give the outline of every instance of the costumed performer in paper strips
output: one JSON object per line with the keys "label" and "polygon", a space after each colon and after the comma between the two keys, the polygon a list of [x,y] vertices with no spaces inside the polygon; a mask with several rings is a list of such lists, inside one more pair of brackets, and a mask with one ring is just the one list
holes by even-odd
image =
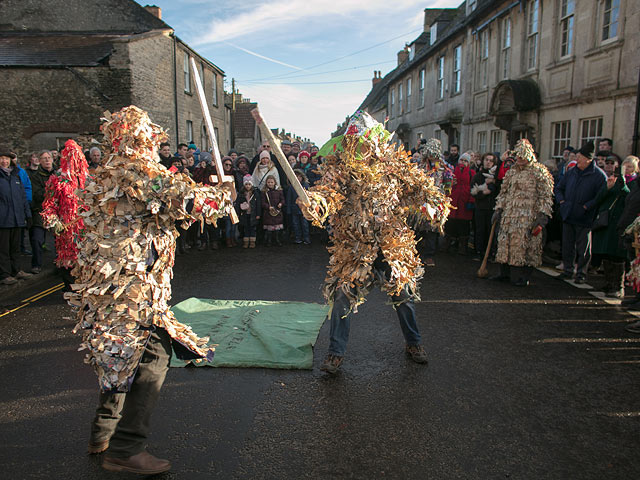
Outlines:
{"label": "costumed performer in paper strips", "polygon": [[536,160],[532,145],[525,139],[519,140],[512,154],[516,161],[504,176],[492,219],[492,223],[498,222],[498,229],[496,262],[500,264],[500,273],[490,279],[501,281],[510,282],[517,286],[527,286],[534,268],[542,264],[543,240],[542,230],[552,215],[553,197],[553,178],[547,168]]}
{"label": "costumed performer in paper strips", "polygon": [[41,214],[44,228],[52,230],[55,236],[55,245],[57,256],[55,262],[60,270],[65,286],[65,291],[70,291],[73,280],[71,273],[76,264],[78,251],[77,243],[84,234],[84,222],[80,214],[87,209],[78,197],[77,190],[83,190],[89,174],[87,161],[81,147],[73,140],[67,140],[61,154],[59,173],[50,176],[46,185],[45,194]]}
{"label": "costumed performer in paper strips", "polygon": [[79,308],[76,330],[84,335],[81,349],[88,349],[85,361],[96,370],[101,390],[100,402],[92,428],[89,446],[90,454],[107,450],[103,463],[105,470],[152,474],[170,470],[170,461],[159,459],[144,451],[151,415],[167,372],[172,348],[181,359],[211,359],[213,352],[206,338],[198,338],[190,328],[178,322],[169,307],[177,232],[174,224],[180,220],[185,229],[195,221],[215,222],[233,209],[232,186],[198,186],[186,175],[172,174],[158,162],[157,147],[166,137],[161,128],[151,122],[147,113],[134,106],[129,106],[112,115],[106,112],[102,128],[107,156],[95,172],[95,182],[88,182],[81,197],[88,209],[84,214],[85,238],[81,243],[76,267],[72,272],[75,277],[74,292],[65,294],[71,304]]}
{"label": "costumed performer in paper strips", "polygon": [[330,345],[321,370],[334,374],[341,365],[347,346],[351,315],[364,300],[376,280],[380,281],[383,289],[392,299],[406,342],[406,354],[417,363],[428,363],[416,320],[414,302],[418,297],[418,283],[424,272],[415,248],[416,238],[406,220],[409,215],[419,211],[430,222],[441,230],[449,212],[449,205],[445,196],[434,184],[410,159],[402,149],[397,150],[389,143],[390,133],[365,112],[357,112],[351,118],[346,133],[339,143],[332,139],[334,148],[326,157],[321,180],[309,192],[311,206],[305,206],[300,199],[298,203],[306,217],[320,227],[328,216],[333,245],[327,249],[332,253],[323,292],[328,302],[333,303],[331,312]]}

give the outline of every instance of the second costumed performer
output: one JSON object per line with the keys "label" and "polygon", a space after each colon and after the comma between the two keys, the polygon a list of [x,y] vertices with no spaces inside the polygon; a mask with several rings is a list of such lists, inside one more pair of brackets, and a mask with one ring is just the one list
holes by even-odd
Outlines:
{"label": "second costumed performer", "polygon": [[70,304],[78,308],[78,322],[74,330],[83,334],[82,348],[88,351],[85,362],[91,365],[97,373],[101,390],[100,399],[91,431],[89,454],[107,450],[103,463],[104,469],[150,475],[170,470],[170,463],[149,454],[145,449],[151,415],[167,372],[172,350],[182,359],[209,359],[214,355],[207,339],[197,337],[191,329],[176,320],[169,306],[177,232],[175,225],[180,220],[184,229],[197,220],[212,223],[229,214],[233,206],[234,195],[230,187],[198,186],[187,176],[180,174],[173,175],[157,161],[157,147],[166,137],[161,128],[151,122],[147,113],[131,105],[112,115],[107,114],[101,129],[108,154],[95,173],[95,182],[87,183],[80,199],[88,209],[84,214],[85,238],[80,242],[76,268],[72,272],[76,280],[72,293],[65,294]]}
{"label": "second costumed performer", "polygon": [[418,297],[418,283],[424,272],[417,254],[415,234],[406,223],[406,218],[419,212],[434,226],[441,230],[449,212],[449,201],[424,172],[411,163],[405,152],[389,144],[390,133],[366,113],[357,112],[350,120],[346,133],[340,143],[334,143],[334,151],[328,154],[321,180],[308,192],[312,205],[305,206],[299,198],[298,203],[307,219],[321,227],[327,218],[331,228],[332,246],[328,248],[332,254],[323,292],[328,302],[332,303],[329,351],[320,369],[332,374],[337,372],[342,363],[348,341],[351,313],[356,312],[377,279],[381,282],[382,288],[392,299],[406,343],[405,353],[417,363],[428,363],[416,320],[414,302]]}

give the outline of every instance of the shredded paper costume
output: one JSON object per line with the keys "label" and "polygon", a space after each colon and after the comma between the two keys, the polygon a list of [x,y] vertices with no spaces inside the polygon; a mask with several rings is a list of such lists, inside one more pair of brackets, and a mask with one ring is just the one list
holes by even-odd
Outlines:
{"label": "shredded paper costume", "polygon": [[533,148],[527,139],[521,139],[516,145],[513,155],[527,160],[527,164],[523,166],[515,164],[510,168],[503,180],[500,192],[496,200],[495,210],[503,210],[500,220],[496,258],[496,262],[518,267],[523,266],[537,267],[542,264],[543,235],[532,235],[532,230],[535,226],[540,215],[552,217],[553,195],[553,179],[547,168],[536,160]]}
{"label": "shredded paper costume", "polygon": [[332,245],[328,249],[332,254],[323,292],[327,301],[332,302],[336,291],[341,290],[349,298],[352,310],[363,303],[375,280],[373,264],[380,251],[391,268],[390,279],[383,281],[382,289],[390,295],[398,295],[405,286],[414,298],[418,298],[418,283],[424,272],[415,248],[416,242],[414,233],[407,223],[407,219],[411,214],[420,216],[441,231],[449,213],[449,204],[445,195],[424,172],[411,162],[403,148],[397,149],[389,143],[390,133],[366,113],[357,112],[350,120],[346,133],[340,142],[334,142],[322,171],[322,179],[308,192],[315,208],[307,208],[307,215],[314,218],[314,224],[321,226],[328,217]]}
{"label": "shredded paper costume", "polygon": [[229,191],[222,187],[199,186],[182,174],[172,174],[157,161],[157,145],[166,138],[161,128],[151,122],[147,113],[131,105],[114,114],[105,113],[102,128],[107,155],[104,162],[95,170],[95,182],[88,182],[80,197],[88,210],[82,213],[86,236],[80,244],[76,268],[72,272],[76,279],[72,293],[66,295],[71,305],[78,307],[78,322],[74,330],[84,333],[81,349],[89,350],[85,361],[95,368],[102,391],[128,391],[153,326],[163,327],[173,339],[173,346],[177,356],[184,359],[210,358],[214,353],[206,338],[198,338],[190,328],[178,322],[169,308],[177,231],[174,224],[180,220],[185,229],[195,221],[215,222],[229,213],[233,205]]}

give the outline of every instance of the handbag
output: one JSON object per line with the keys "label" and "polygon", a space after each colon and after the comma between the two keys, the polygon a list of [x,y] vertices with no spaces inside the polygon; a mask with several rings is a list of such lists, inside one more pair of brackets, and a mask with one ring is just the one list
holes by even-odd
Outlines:
{"label": "handbag", "polygon": [[280,215],[281,212],[282,211],[276,208],[271,205],[270,198],[268,192],[266,192],[267,199],[269,204],[269,214],[274,217],[276,217]]}
{"label": "handbag", "polygon": [[619,197],[617,197],[608,209],[598,212],[598,213],[592,225],[592,231],[603,229],[608,227],[609,221],[609,215],[610,211],[613,207],[617,201]]}

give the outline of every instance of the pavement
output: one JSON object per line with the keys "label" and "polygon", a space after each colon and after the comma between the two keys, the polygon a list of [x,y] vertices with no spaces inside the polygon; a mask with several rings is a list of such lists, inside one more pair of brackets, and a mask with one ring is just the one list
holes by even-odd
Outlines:
{"label": "pavement", "polygon": [[[340,374],[330,378],[318,370],[328,344],[328,323],[320,330],[312,371],[220,368],[171,368],[154,415],[148,451],[172,461],[173,470],[157,479],[498,479],[635,479],[640,477],[640,391],[639,387],[640,337],[623,330],[634,317],[572,285],[536,270],[530,287],[521,288],[476,278],[479,263],[458,255],[440,254],[422,282],[422,302],[416,305],[418,321],[430,361],[428,367],[412,363],[403,355],[403,339],[393,310],[379,290],[374,290],[353,320],[349,348]],[[97,401],[97,380],[79,352],[71,311],[55,288],[61,281],[53,275],[2,298],[8,313],[0,315],[0,460],[5,478],[111,479],[125,476],[102,471],[99,456],[85,455],[89,427]],[[320,290],[329,255],[318,241],[314,245],[196,252],[178,257],[173,284],[173,303],[192,297],[322,302]]]}

